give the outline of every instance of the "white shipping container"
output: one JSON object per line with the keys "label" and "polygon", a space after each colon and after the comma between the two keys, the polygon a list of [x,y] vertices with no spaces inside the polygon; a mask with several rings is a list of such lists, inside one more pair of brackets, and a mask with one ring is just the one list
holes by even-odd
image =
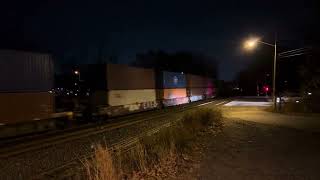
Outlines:
{"label": "white shipping container", "polygon": [[112,90],[108,91],[108,104],[111,106],[123,106],[131,111],[137,110],[141,109],[141,104],[143,107],[143,109],[147,109],[156,107],[156,91],[153,89],[143,89],[139,90]]}

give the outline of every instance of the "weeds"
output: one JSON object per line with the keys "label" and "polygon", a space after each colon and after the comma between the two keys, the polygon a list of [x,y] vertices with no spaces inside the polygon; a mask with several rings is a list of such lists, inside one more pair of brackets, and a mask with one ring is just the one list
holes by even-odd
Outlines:
{"label": "weeds", "polygon": [[220,111],[209,109],[200,109],[185,114],[180,122],[161,130],[157,133],[143,138],[137,145],[125,152],[118,151],[112,155],[110,153],[107,148],[103,148],[100,144],[95,150],[93,159],[85,161],[86,174],[90,180],[105,180],[128,179],[126,178],[135,179],[139,179],[147,177],[161,177],[161,178],[177,176],[178,164],[181,158],[182,154],[188,150],[199,132],[205,130],[208,126],[218,127],[222,127],[222,116]]}
{"label": "weeds", "polygon": [[84,166],[86,171],[87,177],[90,180],[113,180],[117,179],[117,173],[113,163],[112,157],[107,147],[103,147],[99,144],[95,149],[93,158],[84,162]]}

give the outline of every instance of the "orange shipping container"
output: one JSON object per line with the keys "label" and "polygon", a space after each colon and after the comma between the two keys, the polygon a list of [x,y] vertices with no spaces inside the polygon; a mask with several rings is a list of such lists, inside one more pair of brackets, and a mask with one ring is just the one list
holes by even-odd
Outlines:
{"label": "orange shipping container", "polygon": [[164,89],[158,90],[158,95],[157,95],[159,100],[162,101],[165,106],[170,106],[182,104],[188,103],[189,98],[187,97],[187,93],[186,88],[179,88],[177,89]]}
{"label": "orange shipping container", "polygon": [[181,88],[177,89],[163,89],[163,99],[173,99],[178,98],[187,97],[187,93],[185,88]]}
{"label": "orange shipping container", "polygon": [[26,93],[0,93],[0,124],[9,124],[23,122],[32,121],[32,120],[48,118],[54,111],[54,96],[47,92],[30,92]]}

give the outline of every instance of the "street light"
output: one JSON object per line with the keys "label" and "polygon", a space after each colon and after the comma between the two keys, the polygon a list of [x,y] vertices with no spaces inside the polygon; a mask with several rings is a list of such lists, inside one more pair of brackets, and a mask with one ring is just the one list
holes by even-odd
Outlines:
{"label": "street light", "polygon": [[249,50],[250,50],[254,49],[257,45],[259,41],[259,38],[251,38],[247,40],[244,42],[244,49]]}
{"label": "street light", "polygon": [[272,94],[273,100],[273,105],[275,111],[276,109],[276,97],[275,93],[276,89],[276,71],[277,53],[277,45],[276,38],[274,44],[269,43],[261,41],[261,39],[256,37],[248,39],[244,43],[244,48],[247,50],[251,50],[255,48],[258,44],[259,43],[270,46],[274,48],[274,52],[273,69],[273,90]]}
{"label": "street light", "polygon": [[79,82],[81,81],[80,72],[81,71],[76,70],[75,69],[74,74],[78,76]]}

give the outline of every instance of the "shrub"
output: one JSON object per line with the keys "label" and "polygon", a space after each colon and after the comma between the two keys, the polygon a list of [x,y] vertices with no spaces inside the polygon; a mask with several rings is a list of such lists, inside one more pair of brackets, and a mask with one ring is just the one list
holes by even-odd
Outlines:
{"label": "shrub", "polygon": [[188,129],[192,132],[196,132],[199,130],[211,125],[217,126],[221,126],[222,124],[222,114],[220,110],[216,109],[202,108],[203,109],[196,110],[188,113],[183,117],[182,122],[183,126]]}

